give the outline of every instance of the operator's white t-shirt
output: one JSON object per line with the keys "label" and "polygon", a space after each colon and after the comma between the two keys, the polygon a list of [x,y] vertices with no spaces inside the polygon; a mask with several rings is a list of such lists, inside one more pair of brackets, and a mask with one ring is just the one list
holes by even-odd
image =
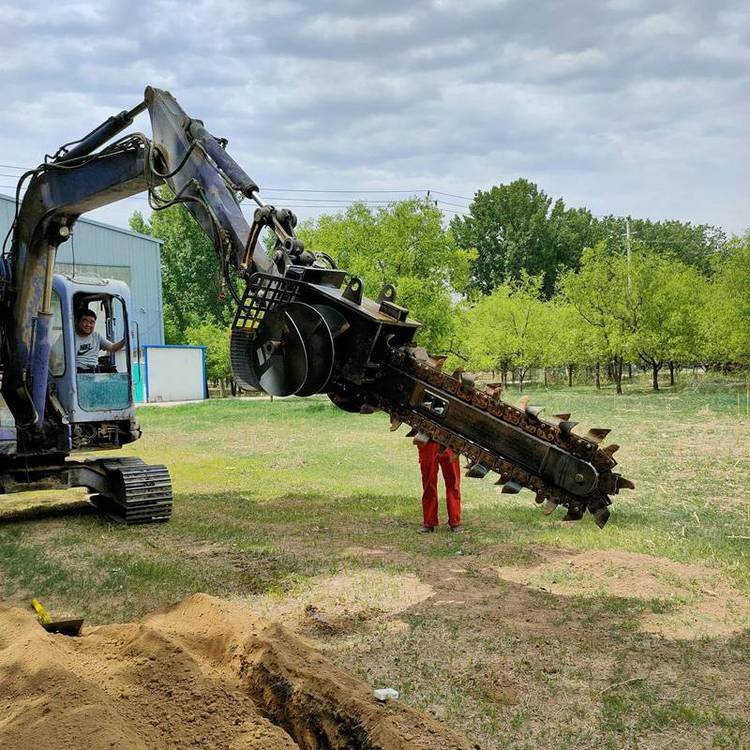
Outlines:
{"label": "operator's white t-shirt", "polygon": [[104,344],[112,346],[111,342],[101,336],[98,332],[94,331],[90,335],[83,337],[76,333],[75,336],[76,358],[76,368],[95,368],[98,364],[99,353],[102,349]]}

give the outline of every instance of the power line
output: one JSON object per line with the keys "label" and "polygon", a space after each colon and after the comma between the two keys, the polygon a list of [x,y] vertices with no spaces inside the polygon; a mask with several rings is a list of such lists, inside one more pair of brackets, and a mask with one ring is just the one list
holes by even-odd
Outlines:
{"label": "power line", "polygon": [[[283,192],[306,193],[330,193],[353,194],[401,194],[406,193],[410,194],[429,193],[435,194],[472,202],[473,198],[456,194],[449,193],[428,188],[387,189],[377,188],[348,189],[338,188],[334,189],[328,188],[301,188],[279,187],[262,187],[261,192]],[[2,163],[0,163],[0,168],[14,169],[21,171],[28,171],[35,168],[31,167]],[[7,174],[1,176],[16,176]]]}

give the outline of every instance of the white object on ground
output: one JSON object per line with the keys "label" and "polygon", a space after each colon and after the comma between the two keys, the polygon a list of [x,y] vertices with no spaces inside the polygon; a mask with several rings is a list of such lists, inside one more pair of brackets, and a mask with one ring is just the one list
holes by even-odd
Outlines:
{"label": "white object on ground", "polygon": [[399,693],[395,689],[389,688],[383,688],[379,689],[373,689],[373,695],[376,699],[380,701],[395,700],[399,698]]}

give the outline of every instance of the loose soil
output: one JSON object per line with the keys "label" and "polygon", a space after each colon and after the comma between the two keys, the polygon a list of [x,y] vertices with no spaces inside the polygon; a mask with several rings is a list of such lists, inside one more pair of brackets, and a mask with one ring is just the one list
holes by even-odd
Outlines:
{"label": "loose soil", "polygon": [[340,750],[468,750],[472,745],[436,720],[394,701],[382,704],[372,697],[372,688],[336,668],[305,641],[276,622],[261,619],[244,606],[199,594],[147,617],[141,622],[85,628],[80,638],[49,634],[40,626],[32,612],[0,607],[0,749],[49,746],[95,750],[110,748],[133,750],[159,747],[180,748],[199,747],[232,750]]}
{"label": "loose soil", "polygon": [[536,548],[540,561],[528,567],[504,566],[496,569],[503,580],[519,583],[560,596],[593,597],[607,596],[651,602],[652,610],[643,612],[639,624],[642,631],[677,639],[691,639],[733,635],[750,626],[750,600],[727,582],[717,571],[700,565],[684,564],[660,558],[614,550],[577,552],[548,548]]}

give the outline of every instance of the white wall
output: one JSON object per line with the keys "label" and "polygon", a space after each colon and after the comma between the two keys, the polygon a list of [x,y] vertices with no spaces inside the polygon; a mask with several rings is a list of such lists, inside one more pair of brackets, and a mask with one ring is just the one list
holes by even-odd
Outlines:
{"label": "white wall", "polygon": [[205,399],[205,351],[203,347],[180,346],[145,346],[144,350],[146,397],[147,402],[168,402]]}

